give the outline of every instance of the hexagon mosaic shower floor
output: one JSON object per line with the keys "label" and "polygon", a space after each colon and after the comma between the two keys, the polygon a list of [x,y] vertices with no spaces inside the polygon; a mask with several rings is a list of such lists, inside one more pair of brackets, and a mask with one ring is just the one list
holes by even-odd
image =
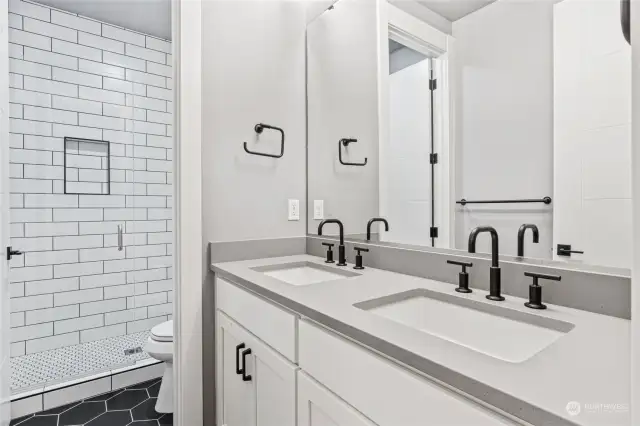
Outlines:
{"label": "hexagon mosaic shower floor", "polygon": [[152,426],[162,426],[173,425],[173,414],[159,414],[154,410],[160,386],[161,379],[155,379],[150,381],[90,398],[60,407],[38,413],[11,421],[10,426]]}

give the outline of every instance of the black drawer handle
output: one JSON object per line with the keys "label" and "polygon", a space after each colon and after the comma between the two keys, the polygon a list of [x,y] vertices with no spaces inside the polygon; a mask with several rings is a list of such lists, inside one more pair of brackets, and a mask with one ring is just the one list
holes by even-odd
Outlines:
{"label": "black drawer handle", "polygon": [[236,374],[244,374],[244,368],[240,368],[240,350],[245,348],[245,345],[246,344],[242,343],[236,346]]}
{"label": "black drawer handle", "polygon": [[252,380],[252,376],[246,374],[246,356],[251,354],[252,350],[250,348],[245,350],[242,353],[242,360],[243,364],[242,373],[242,380],[245,381],[250,381]]}

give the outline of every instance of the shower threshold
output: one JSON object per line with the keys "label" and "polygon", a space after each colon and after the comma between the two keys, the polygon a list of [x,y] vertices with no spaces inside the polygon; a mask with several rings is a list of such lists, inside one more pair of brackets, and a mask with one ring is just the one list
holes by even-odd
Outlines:
{"label": "shower threshold", "polygon": [[12,400],[66,386],[71,383],[77,383],[96,376],[105,376],[155,363],[145,352],[134,349],[143,347],[150,333],[148,330],[143,332],[110,338],[11,358],[11,388]]}

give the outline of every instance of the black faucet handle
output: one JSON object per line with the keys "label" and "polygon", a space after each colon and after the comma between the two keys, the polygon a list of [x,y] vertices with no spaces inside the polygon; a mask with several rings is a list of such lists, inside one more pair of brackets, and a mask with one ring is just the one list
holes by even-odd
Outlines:
{"label": "black faucet handle", "polygon": [[524,274],[525,276],[533,278],[533,282],[529,287],[529,301],[523,304],[527,307],[534,309],[542,310],[548,307],[542,303],[542,287],[538,284],[539,279],[543,279],[555,281],[560,281],[562,276],[545,274],[530,272],[525,272]]}
{"label": "black faucet handle", "polygon": [[361,252],[369,252],[369,249],[366,248],[354,247],[354,249],[357,253],[355,260],[355,264],[354,269],[359,270],[360,270],[364,269],[363,264],[363,258]]}
{"label": "black faucet handle", "polygon": [[326,258],[325,263],[335,263],[333,256],[333,252],[332,247],[336,244],[332,243],[328,243],[324,242],[321,244],[328,247],[326,254]]}
{"label": "black faucet handle", "polygon": [[466,272],[466,268],[469,267],[469,268],[473,266],[473,263],[469,262],[458,261],[452,260],[447,260],[447,263],[450,264],[460,266],[462,267],[462,272]]}
{"label": "black faucet handle", "polygon": [[473,265],[472,263],[468,262],[449,260],[448,259],[446,263],[459,266],[463,267],[459,275],[459,281],[458,286],[455,290],[460,293],[470,293],[473,291],[469,287],[469,275],[466,270],[467,267],[472,267]]}
{"label": "black faucet handle", "polygon": [[538,285],[538,279],[543,279],[555,281],[561,281],[561,276],[555,275],[546,274],[530,272],[524,272],[525,276],[533,278],[533,285]]}

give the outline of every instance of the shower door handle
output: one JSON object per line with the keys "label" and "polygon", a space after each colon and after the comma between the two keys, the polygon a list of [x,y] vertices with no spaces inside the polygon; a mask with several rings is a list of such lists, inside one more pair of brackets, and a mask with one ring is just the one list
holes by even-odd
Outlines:
{"label": "shower door handle", "polygon": [[123,249],[123,236],[122,225],[118,225],[117,229],[118,237],[118,251],[122,251]]}

